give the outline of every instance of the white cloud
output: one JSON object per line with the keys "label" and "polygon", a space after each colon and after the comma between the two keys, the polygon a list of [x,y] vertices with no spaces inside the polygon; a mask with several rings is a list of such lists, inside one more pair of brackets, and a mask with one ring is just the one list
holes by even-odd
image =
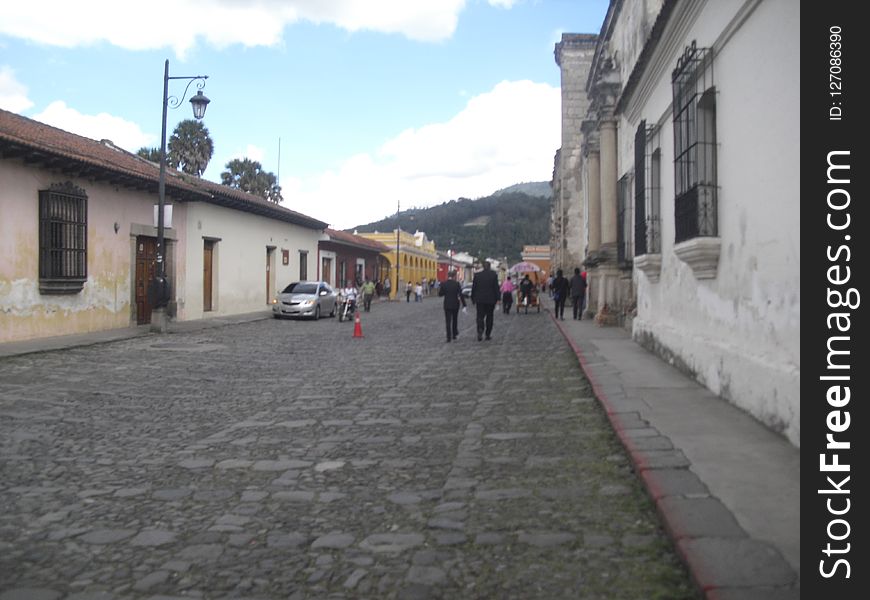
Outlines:
{"label": "white cloud", "polygon": [[511,82],[503,81],[488,92],[470,99],[464,109],[451,120],[404,131],[381,146],[376,152],[356,155],[346,160],[337,171],[329,171],[307,180],[291,179],[283,181],[285,205],[343,228],[378,220],[395,212],[397,199],[401,201],[402,209],[431,206],[460,197],[482,197],[511,184],[528,181],[546,181],[551,179],[554,155],[560,144],[561,127],[560,90],[547,85],[524,81]]}
{"label": "white cloud", "polygon": [[512,8],[516,3],[517,5],[518,0],[488,0],[488,3],[492,6],[500,7],[501,8],[508,9]]}
{"label": "white cloud", "polygon": [[[40,2],[12,2],[4,4],[0,33],[49,45],[71,47],[104,42],[126,49],[137,50],[171,47],[181,58],[201,39],[217,47],[239,44],[246,46],[273,46],[280,43],[285,26],[300,21],[334,25],[351,32],[363,30],[400,34],[418,41],[438,41],[451,37],[456,27],[459,13],[463,10],[466,0],[334,0],[326,3],[321,0],[265,0],[255,1],[231,0],[153,0],[147,3],[119,2],[115,0],[86,0],[79,2],[64,0],[44,0]],[[510,4],[513,0],[490,0],[501,5]]]}
{"label": "white cloud", "polygon": [[44,111],[32,117],[38,121],[86,137],[97,140],[109,139],[116,145],[129,151],[134,152],[144,146],[151,147],[159,144],[155,136],[143,133],[137,124],[105,113],[100,113],[96,115],[85,115],[68,106],[62,101],[55,101],[48,105]]}
{"label": "white cloud", "polygon": [[253,161],[260,162],[262,165],[266,152],[262,148],[249,144],[246,148],[245,152],[234,157],[235,158],[241,158],[239,159],[247,158]]}
{"label": "white cloud", "polygon": [[19,113],[33,106],[33,102],[27,97],[27,87],[20,83],[16,80],[14,71],[9,66],[0,66],[0,108],[7,110],[11,112]]}

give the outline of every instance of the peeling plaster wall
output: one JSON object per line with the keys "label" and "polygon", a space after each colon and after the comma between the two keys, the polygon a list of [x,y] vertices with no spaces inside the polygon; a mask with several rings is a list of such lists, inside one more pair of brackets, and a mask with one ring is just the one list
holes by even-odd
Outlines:
{"label": "peeling plaster wall", "polygon": [[558,177],[553,186],[554,233],[558,242],[550,244],[554,247],[552,259],[555,267],[568,269],[580,264],[585,253],[586,239],[585,213],[583,209],[584,193],[581,175],[582,149],[583,138],[581,128],[589,103],[585,88],[595,49],[596,36],[587,34],[564,34],[557,46],[557,60],[561,74],[561,98],[562,124],[561,147],[557,157],[559,163],[554,170],[554,176]]}
{"label": "peeling plaster wall", "polygon": [[[769,0],[760,3],[724,1],[687,3],[697,8],[696,17],[684,24],[678,40],[672,44],[660,76],[643,95],[643,101],[626,112],[630,118],[665,121],[660,139],[663,156],[661,205],[662,225],[662,262],[660,282],[653,282],[637,270],[638,314],[633,326],[635,339],[690,374],[716,394],[737,405],[800,446],[800,350],[799,81],[799,11],[789,0]],[[670,70],[692,38],[702,47],[718,46],[714,61],[717,109],[720,256],[715,279],[697,279],[691,268],[674,255],[674,222],[673,126],[670,117]]]}
{"label": "peeling plaster wall", "polygon": [[[150,226],[153,221],[153,200],[150,195],[28,167],[16,161],[5,160],[0,162],[0,251],[5,258],[0,264],[0,341],[13,341],[126,327],[131,324],[131,305],[133,278],[131,256],[130,223],[138,223]],[[39,292],[38,266],[39,262],[38,191],[68,181],[85,190],[88,197],[88,277],[81,292],[70,295],[44,295]],[[116,233],[114,223],[120,224]]]}
{"label": "peeling plaster wall", "polygon": [[[182,321],[266,310],[269,306],[266,295],[266,246],[276,246],[272,272],[272,279],[279,290],[299,278],[299,251],[307,251],[308,279],[316,279],[318,271],[317,249],[321,231],[205,203],[187,203],[183,236],[186,254],[183,263],[189,266],[183,276],[179,274],[175,297],[177,302],[177,318]],[[206,238],[219,240],[215,246],[213,261],[213,311],[204,311],[204,282],[203,278],[204,242]],[[282,265],[282,249],[289,249],[289,265]]]}

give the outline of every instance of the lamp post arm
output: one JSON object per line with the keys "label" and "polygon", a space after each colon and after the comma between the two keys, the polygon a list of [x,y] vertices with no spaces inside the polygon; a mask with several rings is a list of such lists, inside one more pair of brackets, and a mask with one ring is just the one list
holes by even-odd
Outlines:
{"label": "lamp post arm", "polygon": [[[180,76],[168,77],[168,59],[166,62],[165,88],[164,103],[169,105],[170,108],[178,108],[184,100],[191,85],[196,81],[198,89],[203,89],[205,85],[205,80],[208,79],[208,75],[186,76]],[[183,93],[180,98],[173,96],[167,96],[166,94],[168,90],[168,80],[189,80],[187,85]]]}
{"label": "lamp post arm", "polygon": [[169,59],[165,61],[162,107],[161,142],[159,178],[158,187],[158,204],[157,227],[158,231],[157,250],[157,279],[162,281],[165,275],[164,264],[164,230],[165,226],[164,219],[165,193],[166,149],[166,140],[168,97],[169,67]]}

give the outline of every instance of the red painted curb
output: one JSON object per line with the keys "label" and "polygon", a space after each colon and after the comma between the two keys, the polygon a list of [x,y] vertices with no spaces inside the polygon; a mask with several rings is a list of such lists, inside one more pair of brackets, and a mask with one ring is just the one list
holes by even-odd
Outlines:
{"label": "red painted curb", "polygon": [[695,584],[708,600],[712,599],[711,593],[714,588],[710,583],[704,583],[711,580],[704,575],[703,565],[698,564],[698,560],[691,560],[680,540],[674,537],[676,520],[670,517],[667,511],[662,510],[658,501],[662,491],[647,478],[642,475],[648,469],[642,456],[628,437],[617,413],[595,377],[591,374],[586,357],[579,347],[550,311],[551,318],[577,357],[583,372],[590,383],[596,398],[601,404],[620,441],[626,450],[635,469],[644,487],[656,506],[656,510],[662,519],[665,531],[667,532],[678,555],[689,572],[691,577]]}

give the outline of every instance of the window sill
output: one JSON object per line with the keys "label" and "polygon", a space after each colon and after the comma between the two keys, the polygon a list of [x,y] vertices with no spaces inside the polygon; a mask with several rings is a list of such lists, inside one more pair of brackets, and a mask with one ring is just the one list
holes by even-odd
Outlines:
{"label": "window sill", "polygon": [[718,264],[721,246],[721,237],[698,237],[680,243],[674,246],[674,251],[678,258],[690,266],[697,279],[715,279],[717,275]]}
{"label": "window sill", "polygon": [[67,280],[49,279],[41,279],[39,282],[39,293],[45,295],[74,295],[82,291],[86,279]]}
{"label": "window sill", "polygon": [[658,254],[646,254],[634,257],[634,266],[645,274],[648,280],[653,283],[657,283],[659,281],[660,277],[662,258],[660,253]]}

